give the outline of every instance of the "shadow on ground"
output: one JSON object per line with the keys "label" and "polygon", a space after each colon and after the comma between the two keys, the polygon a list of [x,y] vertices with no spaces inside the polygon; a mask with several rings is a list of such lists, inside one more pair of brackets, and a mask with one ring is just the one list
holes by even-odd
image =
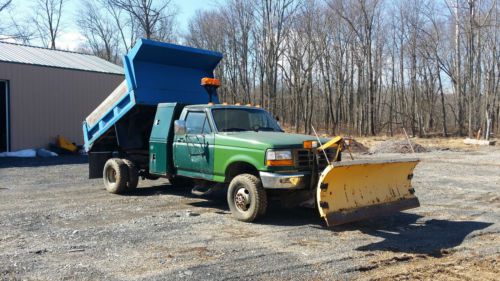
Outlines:
{"label": "shadow on ground", "polygon": [[[282,208],[278,201],[271,201],[266,216],[255,222],[256,224],[282,226],[306,226],[335,232],[352,231],[360,231],[367,235],[383,238],[382,241],[369,244],[355,249],[361,251],[387,251],[422,254],[439,257],[443,254],[443,250],[455,247],[461,244],[471,232],[487,228],[493,223],[473,221],[456,221],[427,218],[415,214],[399,212],[388,216],[380,217],[330,228],[326,228],[316,209],[302,208]],[[176,187],[165,184],[144,188],[140,188],[128,195],[135,196],[151,196],[161,194],[173,195],[200,199],[199,201],[187,203],[194,207],[218,209],[218,213],[230,214],[227,205],[225,191],[221,190],[207,196],[200,197],[192,194],[189,189]]]}
{"label": "shadow on ground", "polygon": [[[188,188],[176,187],[167,183],[155,184],[153,180],[150,187],[141,187],[132,192],[121,195],[124,196],[144,196],[167,195],[181,196],[187,198],[199,199],[198,201],[186,203],[193,207],[218,209],[220,213],[228,213],[229,209],[227,203],[226,194],[226,190],[218,190],[208,195],[202,196],[193,195]],[[312,224],[320,228],[322,227],[322,223],[315,209],[299,208],[281,208],[279,201],[270,201],[267,213],[265,217],[254,223],[269,225],[289,226],[310,225]]]}
{"label": "shadow on ground", "polygon": [[360,251],[376,251],[380,250],[396,252],[400,252],[422,254],[438,257],[443,256],[443,250],[455,247],[461,244],[464,240],[471,232],[487,228],[493,223],[473,221],[458,221],[431,219],[426,220],[421,216],[415,214],[405,213],[398,213],[391,216],[383,217],[336,227],[333,231],[358,230],[365,234],[382,238],[384,240],[356,248]]}
{"label": "shadow on ground", "polygon": [[159,184],[161,185],[157,185],[145,187],[141,187],[134,190],[134,191],[123,194],[120,196],[144,196],[165,195],[174,195],[178,196],[189,197],[189,198],[194,197],[187,189],[183,189],[174,187],[169,184]]}
{"label": "shadow on ground", "polygon": [[79,164],[88,163],[88,156],[84,155],[59,155],[61,156],[44,158],[40,157],[28,158],[4,157],[0,157],[0,169],[3,168],[32,167],[49,166],[60,165],[75,164]]}

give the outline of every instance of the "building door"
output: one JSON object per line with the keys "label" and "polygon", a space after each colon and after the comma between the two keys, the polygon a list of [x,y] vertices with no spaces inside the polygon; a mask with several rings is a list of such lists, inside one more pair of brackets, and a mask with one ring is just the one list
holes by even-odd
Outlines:
{"label": "building door", "polygon": [[9,145],[9,118],[8,89],[8,85],[7,81],[0,81],[0,152],[8,151]]}

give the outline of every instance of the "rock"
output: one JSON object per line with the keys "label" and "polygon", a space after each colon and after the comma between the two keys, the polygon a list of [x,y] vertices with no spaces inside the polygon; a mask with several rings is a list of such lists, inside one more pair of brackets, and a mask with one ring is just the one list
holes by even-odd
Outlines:
{"label": "rock", "polygon": [[74,248],[67,251],[70,252],[81,252],[86,250],[82,248]]}
{"label": "rock", "polygon": [[41,249],[33,252],[32,253],[40,255],[47,252],[47,249]]}
{"label": "rock", "polygon": [[200,214],[195,212],[189,211],[188,211],[186,215],[189,216],[194,217],[195,216],[199,216]]}

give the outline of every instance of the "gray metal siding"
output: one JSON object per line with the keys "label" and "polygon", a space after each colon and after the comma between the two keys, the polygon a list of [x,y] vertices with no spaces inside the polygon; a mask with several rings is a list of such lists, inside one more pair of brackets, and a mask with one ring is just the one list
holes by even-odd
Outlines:
{"label": "gray metal siding", "polygon": [[123,69],[122,67],[95,56],[67,51],[55,50],[37,47],[1,42],[0,43],[0,61],[25,64],[71,69],[116,74],[123,74]]}
{"label": "gray metal siding", "polygon": [[54,142],[55,137],[59,134],[78,144],[83,144],[82,127],[82,122],[125,78],[121,75],[116,75],[29,65],[0,62],[0,80],[9,80],[10,94],[10,116],[11,150],[30,148],[46,147],[48,143]]}

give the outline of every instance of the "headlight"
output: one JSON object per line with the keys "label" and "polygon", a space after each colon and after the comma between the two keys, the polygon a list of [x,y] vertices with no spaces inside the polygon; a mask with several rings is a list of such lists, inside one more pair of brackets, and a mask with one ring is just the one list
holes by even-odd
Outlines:
{"label": "headlight", "polygon": [[293,166],[293,161],[292,152],[289,150],[268,150],[266,153],[266,165],[269,166]]}

